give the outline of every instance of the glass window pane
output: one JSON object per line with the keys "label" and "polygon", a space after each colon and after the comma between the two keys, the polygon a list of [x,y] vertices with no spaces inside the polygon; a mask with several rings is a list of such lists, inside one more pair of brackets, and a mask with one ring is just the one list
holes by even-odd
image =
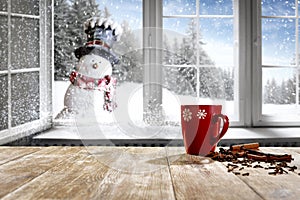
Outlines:
{"label": "glass window pane", "polygon": [[263,88],[262,94],[263,99],[262,114],[267,115],[278,115],[284,117],[284,115],[296,114],[300,114],[299,105],[296,104],[296,82],[297,70],[293,69],[283,68],[263,68],[263,80],[262,78]]}
{"label": "glass window pane", "polygon": [[286,66],[292,64],[295,53],[295,19],[262,19],[262,65],[282,65]]}
{"label": "glass window pane", "polygon": [[163,76],[163,81],[164,87],[171,91],[172,92],[177,95],[181,95],[195,97],[197,96],[197,71],[195,68],[191,67],[164,67],[163,70],[164,75]]}
{"label": "glass window pane", "polygon": [[39,15],[39,0],[25,0],[27,1],[21,0],[11,0],[11,7],[12,13],[26,14],[31,15]]}
{"label": "glass window pane", "polygon": [[294,16],[295,14],[295,0],[262,0],[261,4],[262,6],[262,15],[265,16]]}
{"label": "glass window pane", "polygon": [[7,11],[7,0],[0,0],[0,11]]}
{"label": "glass window pane", "polygon": [[172,64],[181,65],[196,65],[197,61],[197,49],[201,42],[200,40],[197,45],[197,39],[196,20],[192,19],[187,19],[174,18],[170,19],[164,19],[164,48],[168,47],[167,51],[173,53],[172,58],[164,58],[164,60],[169,59]]}
{"label": "glass window pane", "polygon": [[11,63],[13,69],[32,68],[39,68],[39,51],[40,53],[39,46],[39,21],[35,19],[20,18],[12,18],[12,25],[11,38],[12,36],[11,45],[12,50],[11,55],[12,56]]}
{"label": "glass window pane", "polygon": [[196,13],[196,0],[163,0],[163,14],[164,16],[181,15],[195,15]]}
{"label": "glass window pane", "polygon": [[6,70],[7,68],[7,60],[8,56],[7,47],[8,43],[7,38],[7,17],[5,16],[0,16],[0,49],[0,70]]}
{"label": "glass window pane", "polygon": [[182,60],[180,55],[179,52],[182,41],[183,35],[177,33],[169,30],[164,29],[163,32],[163,64],[166,65],[180,65]]}
{"label": "glass window pane", "polygon": [[142,28],[143,19],[142,17],[143,15],[142,0],[96,0],[96,2],[99,6],[99,9],[102,14],[103,17],[108,17],[112,19],[112,20],[124,25],[125,26],[129,26],[131,30],[140,29]]}
{"label": "glass window pane", "polygon": [[200,38],[201,42],[200,55],[200,65],[211,65],[220,66],[233,67],[234,61],[234,42],[233,23],[233,19],[211,18],[200,19],[200,34],[201,34]]}
{"label": "glass window pane", "polygon": [[188,30],[188,25],[191,20],[192,19],[180,18],[164,18],[163,21],[163,27],[164,31],[170,31],[170,33],[166,34],[164,34],[168,37],[173,37],[172,35],[180,34],[182,35],[186,35]]}
{"label": "glass window pane", "polygon": [[224,94],[225,96],[224,89],[224,81],[222,78],[222,73],[221,69],[214,67],[201,67],[199,71],[200,71],[200,98],[220,99],[224,99]]}
{"label": "glass window pane", "polygon": [[0,110],[0,131],[8,128],[8,80],[7,75],[0,75]]}
{"label": "glass window pane", "polygon": [[39,93],[39,72],[30,72],[32,73],[13,74],[12,77],[12,127],[19,125],[39,119],[40,100]]}
{"label": "glass window pane", "polygon": [[[117,90],[116,95],[118,107],[115,111],[123,111],[122,115],[118,118],[127,117],[129,104],[128,99],[128,94],[133,90],[140,86],[143,81],[144,70],[143,61],[142,37],[143,33],[142,29],[143,23],[143,9],[142,0],[105,0],[87,1],[82,0],[78,1],[57,1],[54,8],[55,12],[54,26],[55,36],[55,77],[57,81],[54,82],[55,91],[54,98],[54,110],[57,121],[63,121],[67,118],[65,116],[72,118],[72,114],[59,115],[64,107],[64,96],[70,83],[67,77],[69,72],[75,67],[67,63],[75,63],[78,61],[73,55],[74,49],[81,47],[86,41],[86,35],[83,30],[82,26],[86,19],[90,18],[92,12],[98,13],[103,18],[108,18],[117,23],[122,27],[123,33],[119,41],[113,44],[112,50],[120,59],[121,62],[113,67],[113,75],[117,80]],[[101,101],[99,101],[99,107],[95,107],[97,121],[101,124],[114,121],[109,113],[103,112]],[[92,10],[90,6],[86,6],[87,2],[92,4],[96,3],[100,6],[94,6]],[[136,106],[132,102],[133,108],[142,108],[143,104]],[[100,100],[103,100],[103,94],[99,92]],[[67,41],[71,40],[72,44],[68,45]],[[144,113],[138,113],[139,117]],[[92,78],[102,78],[96,76]],[[129,113],[134,115],[135,112]],[[83,13],[85,15],[79,15]],[[112,132],[111,128],[109,131]]]}
{"label": "glass window pane", "polygon": [[229,116],[232,121],[238,120],[238,116],[236,115],[235,106],[236,103],[234,97],[234,72],[235,68],[231,67],[230,68],[210,67],[199,67],[200,80],[199,84],[200,102],[204,103],[213,104],[223,104],[222,112]]}
{"label": "glass window pane", "polygon": [[200,15],[233,15],[233,0],[200,0]]}
{"label": "glass window pane", "polygon": [[[166,67],[166,65],[163,69],[164,74],[163,79],[163,87],[169,91],[163,91],[165,96],[166,96],[170,93],[177,98],[178,104],[174,101],[174,106],[182,104],[223,104],[223,112],[227,114],[232,120],[238,120],[238,116],[235,115],[234,86],[234,68],[203,67],[199,68],[199,89],[200,97],[197,97],[197,69],[190,67]],[[174,112],[178,108],[174,107]],[[176,119],[178,118],[174,118],[176,122]]]}
{"label": "glass window pane", "polygon": [[197,52],[196,48],[197,48],[195,40],[196,40],[196,27],[192,25],[195,22],[190,19],[175,19],[164,19],[163,40],[164,55],[163,58],[164,64],[181,65],[196,65],[196,59]]}

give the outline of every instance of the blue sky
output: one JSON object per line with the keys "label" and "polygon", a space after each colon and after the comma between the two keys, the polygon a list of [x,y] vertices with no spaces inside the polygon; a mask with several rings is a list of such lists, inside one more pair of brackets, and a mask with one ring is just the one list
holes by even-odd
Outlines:
{"label": "blue sky", "polygon": [[[265,65],[277,65],[288,66],[291,64],[296,52],[296,21],[293,17],[295,14],[295,0],[262,0],[262,17],[275,16],[280,18],[273,19],[267,18],[262,19],[262,63]],[[291,78],[296,71],[294,69],[282,68],[277,69],[267,69],[263,70],[264,82],[268,79],[275,78],[279,83],[284,80]],[[292,18],[281,18],[279,16],[288,17]]]}
{"label": "blue sky", "polygon": [[265,16],[287,16],[295,15],[295,0],[262,0],[262,15]]}
{"label": "blue sky", "polygon": [[107,7],[111,14],[112,19],[120,24],[125,20],[128,21],[132,29],[141,29],[142,27],[142,0],[97,0],[100,9],[102,10],[106,7]]}

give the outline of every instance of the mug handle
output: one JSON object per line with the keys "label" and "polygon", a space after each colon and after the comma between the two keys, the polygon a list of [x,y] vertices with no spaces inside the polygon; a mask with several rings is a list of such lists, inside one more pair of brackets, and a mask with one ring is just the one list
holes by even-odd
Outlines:
{"label": "mug handle", "polygon": [[229,127],[229,119],[227,115],[219,114],[213,116],[212,123],[214,124],[218,122],[218,119],[222,119],[223,121],[223,125],[222,129],[217,136],[212,138],[213,139],[212,142],[214,144],[224,136],[227,131]]}

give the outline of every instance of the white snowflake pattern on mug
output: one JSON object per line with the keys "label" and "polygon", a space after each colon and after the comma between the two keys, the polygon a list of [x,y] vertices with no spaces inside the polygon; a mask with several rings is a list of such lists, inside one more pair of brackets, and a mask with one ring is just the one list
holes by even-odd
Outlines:
{"label": "white snowflake pattern on mug", "polygon": [[189,109],[185,108],[183,112],[183,117],[184,121],[188,122],[189,121],[192,119],[192,113]]}
{"label": "white snowflake pattern on mug", "polygon": [[197,114],[197,115],[199,118],[200,119],[205,119],[207,115],[206,111],[204,109],[202,110],[200,109]]}

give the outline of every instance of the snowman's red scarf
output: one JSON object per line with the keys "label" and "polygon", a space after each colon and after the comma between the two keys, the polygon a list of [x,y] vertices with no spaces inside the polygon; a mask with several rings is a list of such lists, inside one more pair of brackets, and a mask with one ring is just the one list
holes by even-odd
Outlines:
{"label": "snowman's red scarf", "polygon": [[116,85],[116,79],[108,75],[102,78],[98,79],[92,78],[79,73],[77,71],[73,71],[70,75],[70,80],[73,85],[83,89],[90,90],[95,90],[104,91],[104,104],[103,106],[104,110],[110,111],[110,112],[114,110],[116,108],[116,104],[114,100]]}

